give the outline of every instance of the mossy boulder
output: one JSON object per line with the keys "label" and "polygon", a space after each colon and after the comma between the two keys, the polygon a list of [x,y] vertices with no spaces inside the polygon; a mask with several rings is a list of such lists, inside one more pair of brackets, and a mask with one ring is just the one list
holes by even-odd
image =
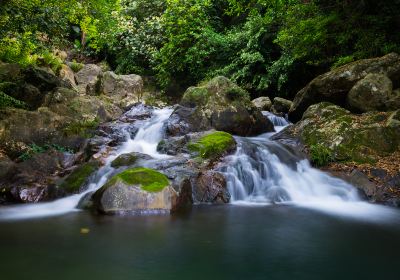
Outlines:
{"label": "mossy boulder", "polygon": [[125,166],[131,166],[141,160],[148,160],[152,159],[152,157],[148,155],[134,152],[132,153],[123,154],[119,156],[114,160],[112,161],[111,166],[112,167],[117,168]]}
{"label": "mossy boulder", "polygon": [[100,166],[98,162],[89,162],[84,164],[83,164],[72,171],[72,173],[67,176],[60,185],[60,187],[68,193],[78,193],[81,189],[81,188],[85,186],[88,182],[89,177],[97,171]]}
{"label": "mossy boulder", "polygon": [[102,213],[109,214],[115,214],[129,212],[135,213],[150,212],[168,212],[172,211],[177,207],[178,195],[176,191],[171,187],[168,179],[164,174],[152,169],[139,167],[126,170],[114,176],[101,188],[95,193],[93,197],[95,208]]}
{"label": "mossy boulder", "polygon": [[235,150],[236,148],[236,143],[234,139],[231,134],[225,132],[217,131],[218,132],[213,132],[204,136],[197,140],[188,144],[189,150],[198,154],[201,158],[208,159],[213,159],[218,158],[226,154]]}
{"label": "mossy boulder", "polygon": [[255,135],[270,131],[273,131],[273,126],[268,119],[264,117],[258,108],[250,101],[249,94],[225,77],[217,77],[202,86],[188,88],[183,96],[179,106],[175,110],[171,116],[167,124],[167,133],[172,136],[177,136],[189,133],[214,129],[238,135],[246,136]]}
{"label": "mossy boulder", "polygon": [[264,111],[269,111],[272,105],[272,103],[269,97],[263,96],[265,97],[259,97],[255,99],[252,100],[252,102],[256,108],[257,107],[259,110]]}
{"label": "mossy boulder", "polygon": [[[324,157],[331,158],[335,161],[362,163],[374,163],[381,157],[388,156],[400,149],[400,124],[396,121],[398,117],[398,112],[371,112],[360,115],[353,115],[347,110],[331,103],[320,103],[310,106],[305,113],[301,121],[287,130],[301,139],[303,143],[309,147],[324,147]],[[326,149],[330,151],[329,156]]]}
{"label": "mossy boulder", "polygon": [[295,97],[289,113],[289,119],[293,122],[299,121],[304,113],[310,105],[322,102],[329,102],[338,105],[347,109],[352,109],[348,103],[347,98],[349,92],[357,83],[365,78],[369,74],[378,74],[387,76],[393,84],[393,88],[400,88],[400,55],[393,53],[381,57],[361,60],[350,63],[319,76],[312,81],[304,88],[297,93]]}
{"label": "mossy boulder", "polygon": [[277,114],[282,114],[284,115],[288,113],[293,103],[292,101],[283,98],[277,97],[276,96],[273,100],[273,104],[270,110],[271,110],[272,113]]}

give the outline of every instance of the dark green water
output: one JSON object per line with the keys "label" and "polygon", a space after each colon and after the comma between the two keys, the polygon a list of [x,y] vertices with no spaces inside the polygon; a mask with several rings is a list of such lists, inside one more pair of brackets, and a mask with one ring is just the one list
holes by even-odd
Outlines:
{"label": "dark green water", "polygon": [[[75,213],[55,218],[0,223],[0,280],[29,279],[33,280],[98,279],[246,279],[400,279],[400,221],[381,223],[361,222],[322,214],[309,210],[286,206],[245,207],[233,206],[203,206],[194,208],[191,212],[177,216],[103,217],[96,217],[86,213]],[[82,227],[91,229],[87,235],[80,233]]]}

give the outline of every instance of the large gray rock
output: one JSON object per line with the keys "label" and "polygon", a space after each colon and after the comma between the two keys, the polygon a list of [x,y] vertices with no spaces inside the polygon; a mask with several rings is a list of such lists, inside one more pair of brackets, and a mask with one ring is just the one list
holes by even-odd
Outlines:
{"label": "large gray rock", "polygon": [[118,75],[110,71],[104,73],[102,80],[102,93],[120,102],[125,106],[138,102],[142,101],[143,85],[143,80],[141,76],[133,74],[129,75]]}
{"label": "large gray rock", "polygon": [[81,70],[79,72],[75,74],[75,78],[78,85],[78,89],[81,94],[96,95],[98,92],[100,88],[102,72],[102,69],[98,66],[94,64],[85,64]]}
{"label": "large gray rock", "polygon": [[258,97],[260,98],[253,99],[252,102],[256,108],[257,107],[259,110],[264,111],[269,111],[272,105],[272,103],[269,97]]}
{"label": "large gray rock", "polygon": [[394,97],[393,92],[393,86],[392,82],[386,75],[380,74],[368,74],[365,78],[357,82],[354,86],[350,91],[347,97],[347,101],[349,105],[357,111],[361,112],[376,111],[385,111],[392,108],[387,108],[387,102]]}
{"label": "large gray rock", "polygon": [[190,132],[195,132],[213,129],[243,136],[257,135],[266,132],[273,131],[273,124],[266,118],[262,114],[250,101],[248,93],[242,89],[225,77],[216,77],[203,86],[189,88],[185,93],[179,106],[175,109],[167,124],[167,133],[172,136],[184,135]]}
{"label": "large gray rock", "polygon": [[225,177],[220,173],[213,171],[206,171],[204,172],[200,172],[198,176],[194,180],[193,195],[195,202],[208,203],[229,203],[230,199],[230,195],[227,187],[227,183]]}
{"label": "large gray rock", "polygon": [[68,83],[69,83],[74,87],[76,86],[75,75],[73,71],[68,65],[64,64],[61,67],[59,74],[60,78]]}
{"label": "large gray rock", "polygon": [[382,74],[387,76],[392,81],[394,88],[400,87],[400,56],[394,52],[385,56],[377,58],[360,60],[343,66],[326,73],[317,77],[304,88],[297,93],[289,113],[289,119],[292,121],[297,121],[301,119],[303,114],[310,105],[326,101],[346,108],[350,107],[347,101],[347,96],[350,91],[357,82],[363,79],[369,74]]}
{"label": "large gray rock", "polygon": [[[115,176],[93,195],[95,208],[100,212],[106,214],[133,213],[148,213],[170,212],[178,209],[178,194],[170,184],[167,178],[162,174],[150,169],[139,168],[129,169]],[[151,185],[158,185],[155,188]],[[127,176],[130,179],[126,180]]]}

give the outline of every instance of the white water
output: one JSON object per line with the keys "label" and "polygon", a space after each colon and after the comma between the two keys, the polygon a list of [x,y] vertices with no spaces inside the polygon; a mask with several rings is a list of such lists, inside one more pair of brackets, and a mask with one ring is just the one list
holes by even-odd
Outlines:
{"label": "white water", "polygon": [[138,152],[147,154],[155,158],[162,158],[166,155],[159,154],[156,149],[158,142],[162,140],[163,134],[163,125],[172,113],[172,109],[168,108],[158,109],[153,111],[153,115],[151,119],[145,121],[133,139],[131,139],[128,132],[126,132],[127,138],[126,142],[119,147],[105,159],[105,165],[97,171],[85,192],[67,197],[51,202],[26,205],[20,205],[1,208],[0,215],[0,220],[13,220],[35,218],[54,216],[61,215],[79,210],[76,208],[79,202],[87,193],[95,191],[104,185],[113,173],[114,169],[110,165],[113,160],[122,154],[134,152]]}
{"label": "white water", "polygon": [[[312,209],[328,213],[361,219],[376,220],[399,218],[398,211],[388,207],[373,205],[361,200],[355,187],[340,179],[331,176],[312,167],[307,159],[302,159],[288,148],[277,142],[268,139],[274,132],[257,137],[249,138],[236,137],[238,148],[235,154],[226,158],[227,164],[222,171],[226,175],[228,188],[231,195],[231,203],[239,205],[254,206],[276,204],[289,204]],[[285,119],[266,112],[262,112],[274,123],[277,133],[289,124]]]}

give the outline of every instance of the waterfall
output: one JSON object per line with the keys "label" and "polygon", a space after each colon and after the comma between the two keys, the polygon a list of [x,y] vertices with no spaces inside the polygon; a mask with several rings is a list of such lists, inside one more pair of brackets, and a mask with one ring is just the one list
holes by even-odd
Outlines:
{"label": "waterfall", "polygon": [[[238,147],[235,154],[226,157],[219,170],[226,176],[228,189],[231,195],[231,203],[238,205],[248,205],[255,206],[259,205],[288,204],[309,208],[329,213],[367,219],[388,217],[394,213],[392,209],[382,206],[373,205],[362,201],[356,188],[348,183],[312,167],[307,159],[293,148],[269,139],[274,133],[268,133],[255,137],[235,137]],[[262,112],[274,125],[277,132],[289,124],[285,118],[274,115],[268,112]]]}
{"label": "waterfall", "polygon": [[[20,205],[5,207],[1,208],[0,215],[0,220],[36,218],[60,215],[80,210],[76,208],[80,200],[87,194],[95,191],[104,185],[113,174],[115,169],[111,167],[111,162],[120,155],[125,153],[136,152],[145,153],[155,158],[163,158],[167,156],[158,153],[156,149],[158,142],[162,140],[163,134],[163,127],[165,122],[172,113],[172,109],[168,108],[156,109],[152,112],[152,117],[142,123],[137,133],[132,140],[128,131],[124,131],[127,140],[114,150],[105,160],[105,165],[98,170],[89,184],[87,190],[81,193],[60,199],[52,202],[24,205]],[[132,114],[134,110],[141,109],[134,107],[124,115]],[[121,126],[121,130],[126,130],[127,126]]]}

